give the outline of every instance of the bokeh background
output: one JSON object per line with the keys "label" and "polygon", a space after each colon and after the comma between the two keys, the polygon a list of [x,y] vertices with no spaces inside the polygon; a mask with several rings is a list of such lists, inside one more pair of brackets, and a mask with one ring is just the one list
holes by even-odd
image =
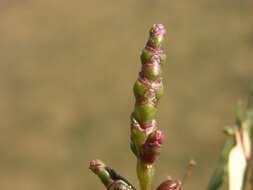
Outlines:
{"label": "bokeh background", "polygon": [[140,69],[139,55],[146,42],[149,28],[154,23],[163,23],[167,29],[165,48],[168,55],[168,63],[164,68],[165,95],[160,102],[158,116],[159,124],[166,136],[165,144],[157,166],[155,185],[170,175],[177,179],[182,177],[189,159],[194,158],[198,163],[191,178],[186,182],[184,190],[205,189],[216,163],[225,137],[222,132],[223,126],[232,125],[234,121],[234,109],[237,99],[247,99],[248,86],[253,78],[253,1],[247,0],[115,0],[100,1],[76,0],[71,1],[55,0],[0,0],[0,169],[0,190],[70,190],[103,189],[102,183],[88,169],[89,160],[99,157],[135,184],[137,184],[135,173],[135,159],[129,148],[129,115],[133,109],[134,101],[132,93],[132,86]]}

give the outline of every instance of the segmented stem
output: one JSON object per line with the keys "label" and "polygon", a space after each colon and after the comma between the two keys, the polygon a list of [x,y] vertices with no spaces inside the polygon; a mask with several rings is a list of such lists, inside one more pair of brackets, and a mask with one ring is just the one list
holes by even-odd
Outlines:
{"label": "segmented stem", "polygon": [[161,46],[165,33],[165,29],[163,25],[159,24],[155,24],[150,30],[150,35],[147,43],[145,47],[142,52],[141,57],[142,66],[140,71],[139,76],[134,85],[135,105],[134,110],[131,116],[131,149],[138,159],[137,164],[137,172],[141,188],[141,190],[152,190],[152,180],[154,172],[154,168],[153,163],[159,151],[162,141],[163,136],[160,130],[157,132],[157,123],[155,119],[157,112],[157,107],[159,100],[163,94],[162,71],[162,64],[165,63],[166,57],[164,52]]}

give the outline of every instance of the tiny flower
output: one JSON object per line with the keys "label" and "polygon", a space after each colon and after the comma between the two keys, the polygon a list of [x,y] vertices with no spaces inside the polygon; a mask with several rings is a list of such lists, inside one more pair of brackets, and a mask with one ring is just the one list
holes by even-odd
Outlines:
{"label": "tiny flower", "polygon": [[161,24],[154,24],[152,28],[150,30],[150,35],[153,36],[162,36],[163,37],[164,36],[166,32],[165,27]]}
{"label": "tiny flower", "polygon": [[154,24],[152,28],[150,30],[150,37],[148,43],[149,46],[154,47],[158,47],[158,48],[160,47],[163,40],[163,38],[166,32],[165,27],[161,24]]}
{"label": "tiny flower", "polygon": [[161,130],[157,130],[150,134],[146,141],[143,145],[141,149],[140,159],[146,164],[153,164],[159,154],[160,148],[163,142],[164,135],[163,134]]}
{"label": "tiny flower", "polygon": [[90,169],[95,173],[100,169],[105,168],[105,165],[102,161],[98,160],[92,160],[90,163],[89,169]]}

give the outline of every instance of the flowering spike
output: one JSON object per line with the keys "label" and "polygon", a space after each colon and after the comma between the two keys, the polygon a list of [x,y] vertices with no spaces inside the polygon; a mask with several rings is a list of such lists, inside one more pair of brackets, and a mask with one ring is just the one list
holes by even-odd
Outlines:
{"label": "flowering spike", "polygon": [[155,24],[150,30],[150,36],[146,45],[142,52],[141,56],[142,66],[141,71],[137,80],[134,85],[134,93],[136,101],[134,110],[131,116],[131,136],[132,146],[135,153],[138,157],[140,154],[140,148],[145,142],[147,138],[151,133],[157,129],[156,124],[155,118],[157,111],[157,104],[163,93],[163,88],[161,72],[161,65],[165,60],[165,55],[161,45],[165,33],[165,29],[163,25],[159,24]]}
{"label": "flowering spike", "polygon": [[161,73],[161,63],[165,61],[165,55],[163,50],[161,47],[161,43],[163,39],[165,32],[163,25],[157,24],[152,27],[150,31],[150,36],[146,46],[142,52],[141,57],[142,64],[142,68],[138,78],[134,86],[134,94],[136,98],[136,102],[135,109],[133,113],[133,117],[138,121],[142,128],[146,128],[146,125],[150,124],[155,117],[157,110],[158,99],[159,100],[163,93],[163,89]]}
{"label": "flowering spike", "polygon": [[[135,104],[134,109],[131,115],[131,127],[130,146],[137,159],[137,174],[140,185],[140,190],[153,190],[152,182],[154,173],[154,162],[156,159],[163,141],[163,135],[160,129],[158,130],[156,119],[157,110],[158,103],[163,94],[162,71],[162,66],[165,62],[166,56],[163,50],[162,45],[165,33],[165,27],[161,24],[154,24],[149,32],[149,37],[145,47],[142,51],[140,58],[141,58],[141,70],[133,88],[133,92],[135,97]],[[93,160],[90,164],[90,168],[100,179],[105,186],[107,190],[137,190],[126,179],[119,175],[112,169],[108,167],[100,160]],[[170,186],[175,187],[172,183]],[[179,190],[177,189],[168,189],[171,190]]]}
{"label": "flowering spike", "polygon": [[142,51],[141,56],[141,60],[142,66],[138,78],[135,83],[133,89],[134,94],[135,98],[135,105],[133,113],[131,115],[131,149],[138,159],[137,164],[137,171],[138,177],[140,182],[141,190],[152,190],[152,180],[154,172],[154,167],[152,166],[159,152],[160,147],[162,139],[162,135],[161,131],[157,130],[157,123],[155,119],[158,110],[157,106],[160,99],[163,94],[162,71],[162,66],[165,62],[166,58],[164,51],[161,46],[164,38],[165,32],[165,27],[161,24],[154,24],[149,32],[149,38],[144,49]]}

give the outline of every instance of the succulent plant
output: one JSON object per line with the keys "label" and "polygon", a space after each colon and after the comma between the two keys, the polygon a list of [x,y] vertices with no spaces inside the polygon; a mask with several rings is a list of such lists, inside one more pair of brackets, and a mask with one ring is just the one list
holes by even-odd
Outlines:
{"label": "succulent plant", "polygon": [[[141,70],[137,79],[133,87],[133,91],[135,98],[135,103],[133,111],[130,118],[131,122],[130,133],[130,147],[137,159],[137,174],[141,190],[153,190],[153,184],[152,182],[154,174],[154,165],[163,143],[164,135],[157,125],[156,117],[158,109],[158,103],[163,94],[162,67],[166,61],[166,56],[162,47],[162,43],[164,39],[165,32],[165,27],[161,24],[154,24],[149,31],[149,37],[145,47],[142,51],[140,58],[141,58]],[[97,175],[108,190],[135,190],[134,186],[129,183],[125,178],[120,176],[113,170],[105,166],[104,162],[97,160],[93,160],[90,164],[90,169]],[[169,189],[174,188],[174,183],[171,184]]]}
{"label": "succulent plant", "polygon": [[[130,131],[130,147],[137,160],[137,174],[140,186],[140,190],[154,190],[153,183],[153,179],[155,171],[154,166],[163,144],[164,136],[162,132],[158,127],[156,119],[158,108],[158,104],[163,94],[164,90],[162,76],[162,67],[166,62],[166,56],[162,47],[162,43],[166,32],[165,27],[161,24],[154,24],[149,31],[149,38],[141,54],[141,70],[134,84],[133,89],[135,100],[134,109],[130,117],[131,124]],[[249,175],[252,156],[251,149],[252,151],[251,142],[253,139],[253,88],[250,94],[249,105],[244,115],[240,107],[237,110],[235,126],[226,129],[227,139],[225,143],[216,169],[211,179],[207,188],[209,190],[218,190],[223,183],[226,177],[228,181],[229,190],[245,190],[247,178]],[[90,168],[101,180],[107,190],[137,190],[128,180],[117,173],[112,169],[108,167],[100,160],[94,160],[90,162]],[[189,171],[196,162],[190,162],[188,170],[182,181],[178,180],[173,180],[169,178],[162,182],[155,190],[181,190],[183,182],[185,182],[185,177],[189,176]]]}

